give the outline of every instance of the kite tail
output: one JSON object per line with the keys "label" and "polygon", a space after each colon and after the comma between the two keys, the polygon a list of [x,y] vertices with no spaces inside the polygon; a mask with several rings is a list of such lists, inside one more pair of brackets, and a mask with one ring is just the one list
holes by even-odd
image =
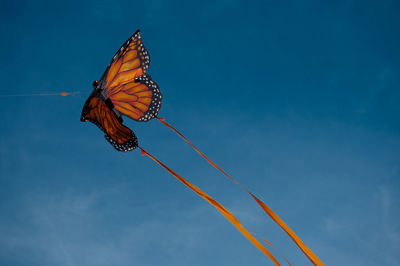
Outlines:
{"label": "kite tail", "polygon": [[[286,257],[275,248],[270,242],[265,239],[261,237],[260,237],[261,239],[275,250],[286,262],[289,266],[291,266],[291,264]],[[252,232],[252,234],[258,237],[254,232]]]}
{"label": "kite tail", "polygon": [[166,122],[164,118],[158,118],[158,120],[166,126],[171,129],[176,133],[186,142],[200,155],[206,160],[214,167],[220,171],[226,176],[243,189],[249,194],[270,217],[274,221],[284,230],[300,249],[311,262],[315,265],[325,265],[304,243],[279,217],[279,216],[272,211],[266,204],[259,199],[247,189],[217,165],[213,162],[204,154],[200,151],[181,133],[175,128],[171,125]]}
{"label": "kite tail", "polygon": [[161,166],[177,179],[197,194],[213,206],[228,220],[255,246],[275,263],[275,265],[281,265],[276,259],[248,230],[246,230],[236,217],[229,211],[219,203],[199,188],[195,186],[182,177],[171,169],[169,168],[153,156],[144,150],[143,148],[139,147],[143,156],[147,155],[149,157]]}

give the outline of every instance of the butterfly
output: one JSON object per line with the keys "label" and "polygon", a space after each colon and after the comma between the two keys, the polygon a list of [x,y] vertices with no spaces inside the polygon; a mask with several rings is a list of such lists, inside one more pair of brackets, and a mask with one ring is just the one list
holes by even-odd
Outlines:
{"label": "butterfly", "polygon": [[161,106],[162,96],[158,84],[152,80],[151,76],[146,73],[150,64],[150,56],[142,41],[141,35],[138,29],[120,48],[115,54],[100,80],[92,82],[94,90],[86,101],[83,108],[80,120],[92,122],[100,128],[105,134],[105,138],[119,151],[130,151],[138,147],[138,140],[133,131],[123,124],[122,114],[136,121],[145,122],[157,117]]}

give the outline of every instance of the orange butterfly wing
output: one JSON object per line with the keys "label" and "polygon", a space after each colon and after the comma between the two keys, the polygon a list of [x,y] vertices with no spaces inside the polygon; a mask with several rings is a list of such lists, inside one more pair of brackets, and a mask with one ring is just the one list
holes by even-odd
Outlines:
{"label": "orange butterfly wing", "polygon": [[113,145],[115,149],[126,152],[134,149],[138,146],[138,142],[137,138],[131,130],[127,127],[123,125],[114,113],[105,102],[93,94],[92,94],[86,102],[82,111],[81,121],[89,121],[97,125],[105,134],[106,139]]}
{"label": "orange butterfly wing", "polygon": [[144,122],[156,117],[157,117],[161,105],[162,95],[158,86],[151,78],[148,74],[144,74],[136,78],[134,82],[123,84],[115,88],[117,92],[108,95],[117,110],[123,114],[135,120]]}
{"label": "orange butterfly wing", "polygon": [[138,30],[131,38],[127,40],[117,52],[100,81],[101,88],[105,90],[108,97],[112,102],[117,110],[123,114],[137,121],[147,121],[156,117],[161,106],[162,95],[158,86],[146,72],[150,63],[150,57],[148,52],[142,42],[141,36]]}

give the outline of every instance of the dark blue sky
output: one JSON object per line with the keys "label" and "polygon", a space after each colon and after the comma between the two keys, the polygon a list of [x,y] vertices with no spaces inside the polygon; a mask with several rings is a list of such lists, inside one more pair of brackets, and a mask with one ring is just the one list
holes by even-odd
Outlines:
{"label": "dark blue sky", "polygon": [[[216,211],[138,151],[124,153],[116,152],[94,125],[79,122],[82,107],[91,90],[92,81],[100,78],[115,51],[139,27],[152,59],[149,73],[160,86],[164,96],[160,114],[184,133],[203,151],[268,204],[327,265],[400,265],[400,259],[400,94],[400,6],[398,1],[248,1],[234,0],[212,1],[41,1],[1,1],[0,6],[0,24],[1,94],[51,93],[65,91],[81,91],[77,97],[0,97],[0,265],[15,266],[79,265],[96,266],[111,265],[240,266],[273,264]],[[310,264],[285,233],[270,220],[245,193],[206,163],[181,140],[157,121],[138,123],[125,118],[125,123],[135,131],[141,145],[173,169],[204,190],[233,212],[247,228],[268,239],[295,265]]]}

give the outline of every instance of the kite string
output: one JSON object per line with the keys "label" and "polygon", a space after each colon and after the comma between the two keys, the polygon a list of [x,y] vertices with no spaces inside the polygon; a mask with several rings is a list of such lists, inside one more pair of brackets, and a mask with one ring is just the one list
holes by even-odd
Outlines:
{"label": "kite string", "polygon": [[176,133],[186,142],[200,155],[206,160],[213,166],[238,185],[248,193],[259,205],[270,217],[273,220],[283,229],[301,250],[310,261],[315,265],[324,265],[324,263],[313,253],[295,233],[287,226],[279,216],[272,211],[268,206],[242,185],[212,161],[204,154],[200,151],[181,133],[175,128],[171,125],[165,122],[165,118],[161,118],[157,117],[160,122],[172,130]]}
{"label": "kite string", "polygon": [[80,91],[75,91],[77,92],[69,92],[51,93],[43,93],[25,94],[8,94],[0,95],[0,97],[18,97],[35,96],[75,96],[75,95],[80,93]]}
{"label": "kite string", "polygon": [[246,230],[237,218],[228,210],[224,207],[218,202],[199,188],[189,182],[171,169],[169,168],[153,156],[146,151],[141,147],[139,147],[143,156],[147,155],[150,158],[161,166],[177,179],[197,194],[213,206],[228,220],[255,246],[275,263],[275,265],[281,265],[276,259],[247,229]]}

